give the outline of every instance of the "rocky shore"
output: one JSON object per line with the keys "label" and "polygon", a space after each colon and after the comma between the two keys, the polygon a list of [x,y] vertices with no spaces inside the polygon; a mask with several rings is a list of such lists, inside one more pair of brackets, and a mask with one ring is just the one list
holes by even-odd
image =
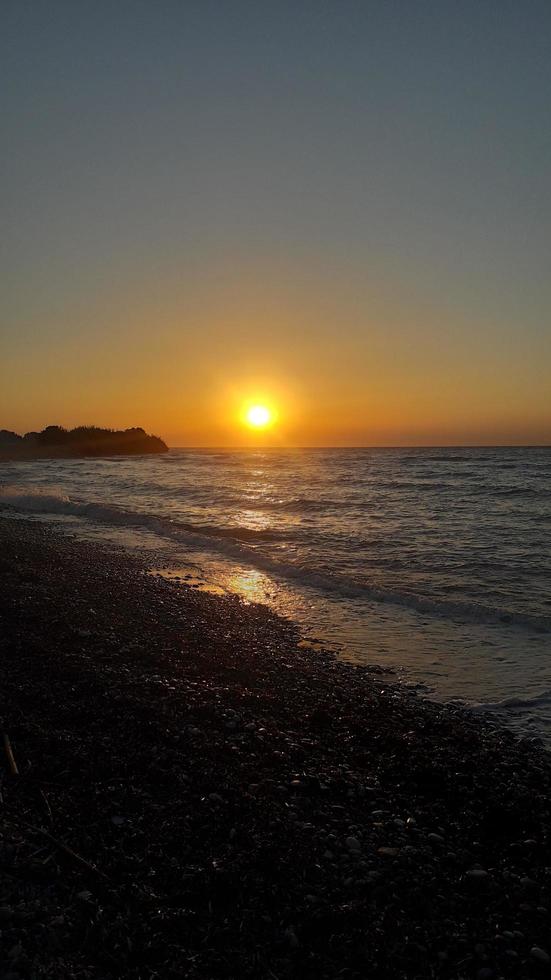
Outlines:
{"label": "rocky shore", "polygon": [[353,980],[372,978],[537,978],[550,976],[551,768],[548,756],[535,741],[523,740],[461,710],[426,702],[370,671],[337,662],[329,653],[302,648],[295,628],[263,608],[244,605],[239,599],[214,597],[152,576],[136,559],[59,535],[41,525],[0,518],[0,791],[0,978],[191,978],[335,978]]}

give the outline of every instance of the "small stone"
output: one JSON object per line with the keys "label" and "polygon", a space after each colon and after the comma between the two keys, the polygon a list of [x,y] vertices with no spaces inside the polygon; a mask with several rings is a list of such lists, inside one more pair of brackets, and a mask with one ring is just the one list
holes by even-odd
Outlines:
{"label": "small stone", "polygon": [[540,947],[534,946],[530,951],[530,956],[533,961],[542,965],[548,965],[551,963],[551,959],[548,953]]}
{"label": "small stone", "polygon": [[111,822],[116,826],[121,826],[125,823],[125,819],[123,817],[119,816],[114,816],[112,817],[111,818]]}
{"label": "small stone", "polygon": [[388,847],[384,846],[377,849],[377,854],[383,857],[387,857],[392,858],[398,856],[400,849],[395,847]]}
{"label": "small stone", "polygon": [[444,839],[441,835],[434,833],[430,833],[427,838],[431,843],[442,844],[444,843]]}
{"label": "small stone", "polygon": [[484,880],[489,876],[487,871],[483,869],[479,868],[475,868],[468,871],[467,870],[466,877],[472,880]]}
{"label": "small stone", "polygon": [[290,948],[298,948],[299,944],[299,941],[293,928],[291,926],[285,930],[284,935],[287,942]]}
{"label": "small stone", "polygon": [[357,838],[353,837],[347,837],[345,843],[349,851],[357,853],[361,851],[361,843]]}

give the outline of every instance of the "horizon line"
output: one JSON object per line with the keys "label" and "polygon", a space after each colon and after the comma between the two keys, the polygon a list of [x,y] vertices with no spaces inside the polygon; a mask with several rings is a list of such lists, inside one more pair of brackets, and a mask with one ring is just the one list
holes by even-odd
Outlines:
{"label": "horizon line", "polygon": [[493,449],[518,449],[522,448],[543,449],[551,449],[551,442],[547,443],[509,443],[429,444],[400,444],[326,445],[299,445],[295,446],[283,445],[187,445],[169,445],[168,449],[205,450],[225,450],[229,451],[251,449],[296,450],[325,450],[348,449],[352,450],[365,449],[480,449],[484,448]]}

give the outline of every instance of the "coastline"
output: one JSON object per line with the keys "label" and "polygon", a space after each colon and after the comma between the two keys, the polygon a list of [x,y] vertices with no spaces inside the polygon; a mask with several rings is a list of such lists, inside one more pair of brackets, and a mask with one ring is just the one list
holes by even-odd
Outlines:
{"label": "coastline", "polygon": [[95,544],[78,542],[32,522],[0,519],[1,716],[20,774],[12,775],[2,755],[2,945],[9,971],[21,977],[335,977],[351,980],[362,977],[537,977],[549,975],[550,896],[551,760],[534,740],[521,739],[464,710],[427,701],[363,668],[336,661],[329,652],[306,650],[295,627],[261,606],[246,606],[237,598],[212,596],[151,576],[139,561]]}

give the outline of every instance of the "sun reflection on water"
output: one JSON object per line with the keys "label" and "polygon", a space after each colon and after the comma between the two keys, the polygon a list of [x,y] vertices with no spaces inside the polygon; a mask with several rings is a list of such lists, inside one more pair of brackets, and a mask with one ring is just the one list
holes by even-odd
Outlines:
{"label": "sun reflection on water", "polygon": [[265,603],[274,596],[274,583],[269,577],[259,570],[253,569],[241,569],[232,574],[228,579],[226,585],[228,590],[239,595],[247,602],[256,602]]}
{"label": "sun reflection on water", "polygon": [[239,525],[254,530],[266,530],[270,528],[272,524],[270,516],[260,511],[252,509],[241,510],[239,517]]}

